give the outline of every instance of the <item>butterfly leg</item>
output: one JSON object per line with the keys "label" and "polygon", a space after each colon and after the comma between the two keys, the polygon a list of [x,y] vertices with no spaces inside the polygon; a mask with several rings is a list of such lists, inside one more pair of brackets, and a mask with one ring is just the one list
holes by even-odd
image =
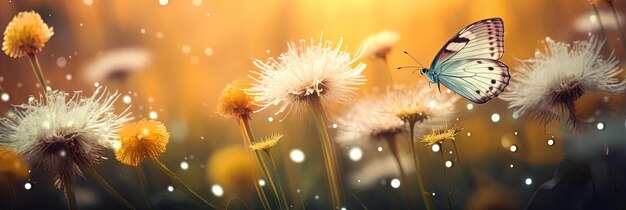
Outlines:
{"label": "butterfly leg", "polygon": [[441,92],[441,84],[442,83],[438,82],[438,88],[440,94]]}

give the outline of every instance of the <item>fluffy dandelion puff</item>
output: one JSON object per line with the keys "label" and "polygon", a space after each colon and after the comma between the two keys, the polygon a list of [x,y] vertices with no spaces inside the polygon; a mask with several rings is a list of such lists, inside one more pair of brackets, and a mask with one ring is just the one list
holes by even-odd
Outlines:
{"label": "fluffy dandelion puff", "polygon": [[425,143],[425,146],[431,146],[436,143],[440,143],[447,140],[454,140],[455,136],[457,136],[461,130],[463,128],[457,127],[451,127],[445,126],[445,127],[437,129],[433,129],[430,133],[423,135],[422,140],[421,142]]}
{"label": "fluffy dandelion puff", "polygon": [[219,99],[217,107],[217,112],[221,115],[226,118],[235,119],[239,119],[243,117],[249,119],[253,112],[258,109],[258,106],[254,105],[254,97],[246,94],[242,89],[247,87],[247,84],[240,81],[235,81],[225,87],[220,98]]}
{"label": "fluffy dandelion puff", "polygon": [[91,97],[83,97],[80,92],[76,92],[68,99],[69,94],[60,90],[50,91],[38,100],[32,98],[29,103],[16,106],[10,115],[0,119],[0,138],[10,147],[25,158],[27,162],[35,167],[41,166],[53,172],[56,187],[62,187],[64,183],[73,181],[74,176],[78,175],[82,176],[81,167],[90,167],[104,159],[103,150],[109,148],[113,148],[118,136],[116,131],[126,122],[130,120],[127,109],[120,114],[114,113],[113,104],[118,98],[120,94],[107,92],[99,87]]}
{"label": "fluffy dandelion puff", "polygon": [[616,95],[624,94],[625,83],[617,78],[623,70],[618,67],[618,61],[612,54],[605,59],[599,54],[605,41],[600,41],[592,36],[587,40],[574,42],[573,45],[554,41],[546,37],[545,54],[537,51],[534,58],[525,60],[513,77],[510,90],[504,93],[501,98],[509,102],[509,108],[515,109],[521,116],[525,115],[538,120],[545,124],[551,121],[559,119],[563,116],[568,116],[568,124],[575,128],[578,120],[575,114],[574,102],[584,94],[594,92],[605,92]]}
{"label": "fluffy dandelion puff", "polygon": [[147,50],[139,48],[120,48],[122,49],[117,49],[106,52],[100,55],[95,58],[83,68],[85,80],[91,83],[98,82],[102,82],[108,80],[125,80],[131,74],[145,69],[151,63],[151,55]]}
{"label": "fluffy dandelion puff", "polygon": [[302,40],[298,43],[292,42],[288,43],[288,51],[283,53],[276,59],[270,57],[267,61],[255,60],[255,65],[261,70],[252,72],[256,75],[255,82],[250,89],[246,89],[246,93],[253,96],[262,110],[272,105],[279,105],[280,109],[276,114],[282,113],[288,109],[303,110],[308,104],[325,106],[330,103],[349,103],[358,85],[363,85],[366,79],[362,73],[366,66],[363,62],[353,66],[359,56],[353,57],[347,52],[341,48],[341,40],[336,47],[329,41],[322,41],[318,42]]}
{"label": "fluffy dandelion puff", "polygon": [[35,54],[41,52],[46,43],[54,33],[53,28],[44,23],[39,14],[33,11],[21,12],[14,16],[7,26],[3,34],[4,35],[2,49],[9,57],[18,58],[30,54]]}
{"label": "fluffy dandelion puff", "polygon": [[381,31],[372,35],[371,35],[364,40],[361,46],[364,50],[363,53],[364,56],[372,58],[377,58],[386,59],[387,54],[391,51],[391,49],[395,43],[399,41],[400,37],[398,33],[391,31]]}
{"label": "fluffy dandelion puff", "polygon": [[272,148],[279,143],[280,139],[285,135],[279,134],[273,134],[257,142],[252,143],[252,145],[250,145],[250,148],[255,151],[266,151]]}
{"label": "fluffy dandelion puff", "polygon": [[164,124],[158,121],[143,119],[140,121],[127,124],[122,127],[118,132],[120,139],[120,147],[116,151],[116,158],[122,163],[135,166],[139,165],[144,158],[157,158],[161,153],[165,152],[167,143],[169,142],[170,135]]}
{"label": "fluffy dandelion puff", "polygon": [[346,145],[360,144],[367,145],[375,145],[377,142],[394,138],[398,135],[405,133],[407,130],[402,120],[394,116],[386,114],[382,112],[382,107],[384,104],[380,97],[375,97],[371,96],[360,100],[354,104],[348,112],[338,119],[338,130],[336,140],[340,143]]}
{"label": "fluffy dandelion puff", "polygon": [[420,81],[413,85],[397,85],[387,90],[384,97],[381,101],[385,102],[382,111],[388,114],[395,116],[404,121],[409,123],[416,123],[415,127],[416,131],[421,132],[443,126],[451,120],[456,110],[455,103],[459,100],[460,96],[447,93],[439,93],[436,88],[429,88],[427,81]]}

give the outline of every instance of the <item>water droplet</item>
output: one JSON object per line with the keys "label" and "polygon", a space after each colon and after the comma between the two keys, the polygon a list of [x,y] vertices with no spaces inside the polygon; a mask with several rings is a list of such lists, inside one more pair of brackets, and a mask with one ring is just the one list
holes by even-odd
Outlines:
{"label": "water droplet", "polygon": [[94,87],[99,87],[101,85],[97,82],[95,82],[94,85]]}
{"label": "water droplet", "polygon": [[211,190],[213,194],[217,197],[219,197],[223,196],[224,192],[222,187],[220,185],[216,184],[214,184],[213,186],[212,184]]}
{"label": "water droplet", "polygon": [[335,129],[339,126],[335,123],[333,123],[332,128],[336,128]]}
{"label": "water droplet", "polygon": [[605,124],[602,122],[598,122],[596,126],[598,130],[604,130],[605,128]]}
{"label": "water droplet", "polygon": [[262,179],[259,179],[258,183],[260,187],[261,186],[262,187],[266,185],[266,181]]}
{"label": "water droplet", "polygon": [[399,179],[395,178],[391,180],[390,184],[392,187],[397,189],[398,188],[399,188],[401,184]]}
{"label": "water droplet", "polygon": [[445,162],[445,167],[450,168],[454,165],[453,164],[452,161],[448,160],[446,161]]}
{"label": "water droplet", "polygon": [[512,168],[514,167],[514,164],[510,164],[509,167]]}
{"label": "water droplet", "polygon": [[7,93],[3,93],[0,95],[0,99],[4,102],[8,102],[10,98],[9,94]]}
{"label": "water droplet", "polygon": [[157,119],[158,117],[158,116],[157,112],[153,111],[152,110],[149,114],[149,118],[153,120]]}
{"label": "water droplet", "polygon": [[305,154],[299,149],[293,149],[289,154],[291,160],[296,163],[300,163],[304,162],[305,158]]}
{"label": "water droplet", "polygon": [[131,96],[127,95],[126,95],[124,96],[123,97],[123,103],[128,104],[129,104],[133,101],[132,100]]}
{"label": "water droplet", "polygon": [[525,181],[526,186],[527,185],[531,185],[533,181],[532,180],[531,178],[526,178]]}
{"label": "water droplet", "polygon": [[163,6],[167,5],[169,2],[169,0],[159,0],[159,4]]}
{"label": "water droplet", "polygon": [[547,145],[552,146],[555,144],[555,140],[552,138],[551,138],[547,140]]}
{"label": "water droplet", "polygon": [[472,135],[471,134],[470,132],[467,132],[467,135],[468,137]]}
{"label": "water droplet", "polygon": [[433,144],[431,148],[433,152],[439,152],[440,150],[440,145],[438,144]]}
{"label": "water droplet", "polygon": [[201,6],[202,2],[202,0],[193,0],[192,3],[193,5],[197,7]]}
{"label": "water droplet", "polygon": [[362,152],[361,148],[357,147],[353,147],[353,148],[349,150],[349,158],[353,161],[357,162],[357,161],[361,160],[362,156],[363,156],[363,152]]}
{"label": "water droplet", "polygon": [[191,51],[191,47],[188,45],[183,45],[181,50],[183,50],[181,51],[185,54],[189,54]]}
{"label": "water droplet", "polygon": [[170,186],[167,187],[167,189],[169,192],[173,192],[174,191],[174,187],[170,185]]}
{"label": "water droplet", "polygon": [[347,210],[347,208],[345,207],[343,207],[339,210]]}
{"label": "water droplet", "polygon": [[472,110],[474,108],[473,104],[469,103],[468,105],[467,103],[467,108],[468,110]]}
{"label": "water droplet", "polygon": [[515,130],[514,135],[517,136],[518,134],[517,130],[516,132]]}
{"label": "water droplet", "polygon": [[590,21],[595,23],[597,21],[597,17],[595,15],[591,15],[589,18]]}
{"label": "water droplet", "polygon": [[32,187],[31,183],[25,183],[24,187],[27,191],[28,190],[32,189]]}
{"label": "water droplet", "polygon": [[58,57],[56,61],[57,66],[61,68],[65,67],[67,64],[67,59],[64,57]]}
{"label": "water droplet", "polygon": [[319,199],[319,195],[315,195],[314,197],[317,201]]}
{"label": "water droplet", "polygon": [[518,149],[517,145],[513,145],[515,144],[509,146],[511,147],[509,148],[511,152],[515,153],[515,151],[516,153]]}
{"label": "water droplet", "polygon": [[382,152],[383,150],[383,149],[380,145],[377,149],[377,151]]}
{"label": "water droplet", "polygon": [[495,113],[491,115],[491,120],[494,122],[499,122],[500,118],[500,115],[497,113]]}
{"label": "water droplet", "polygon": [[432,196],[436,196],[436,193],[434,192],[432,192]]}
{"label": "water droplet", "polygon": [[273,122],[274,120],[274,118],[272,117],[268,117],[268,122]]}
{"label": "water droplet", "polygon": [[189,164],[185,161],[184,161],[180,163],[180,168],[183,170],[187,170],[189,168]]}

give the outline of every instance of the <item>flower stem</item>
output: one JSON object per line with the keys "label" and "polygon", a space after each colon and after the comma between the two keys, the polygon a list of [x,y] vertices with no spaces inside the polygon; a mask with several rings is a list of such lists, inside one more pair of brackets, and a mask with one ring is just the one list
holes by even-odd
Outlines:
{"label": "flower stem", "polygon": [[98,181],[100,185],[127,208],[133,210],[135,210],[135,208],[121,195],[114,189],[97,173],[93,167],[89,166],[83,168],[94,178]]}
{"label": "flower stem", "polygon": [[[460,155],[456,145],[455,140],[452,140],[453,148],[454,146],[454,151],[456,155],[456,158],[459,164],[461,171],[464,171],[464,168],[462,163],[460,159]],[[474,209],[473,202],[470,195],[469,197],[468,197],[468,198],[470,205],[471,209]],[[466,187],[468,191],[468,196],[470,193],[470,189],[468,181],[466,179]]]}
{"label": "flower stem", "polygon": [[443,152],[443,148],[441,148],[440,151],[441,156],[442,160],[442,167],[443,175],[444,191],[446,194],[447,201],[448,207],[450,210],[454,209],[452,207],[450,191],[448,191],[447,174],[445,163],[445,158]]}
{"label": "flower stem", "polygon": [[592,1],[591,0],[591,4],[595,15],[599,25],[602,38],[606,39],[608,37],[606,31],[602,22],[602,20],[599,12],[597,8],[597,5]]}
{"label": "flower stem", "polygon": [[[262,158],[260,154],[260,151],[254,151],[255,154],[257,159],[261,166],[262,171],[264,175],[268,181],[273,194],[278,201],[279,205],[283,205],[281,201],[280,203],[281,197],[279,197],[278,192],[276,185],[268,168],[265,162]],[[288,205],[286,205],[286,201],[284,201],[285,203],[283,207],[283,209],[288,209]],[[255,181],[255,185],[259,185],[256,183]]]}
{"label": "flower stem", "polygon": [[401,160],[399,155],[396,141],[395,137],[388,137],[386,140],[387,143],[393,156],[396,161],[398,168],[400,176],[399,175],[400,181],[405,185],[402,187],[405,195],[405,199],[407,200],[407,208],[412,209],[417,209],[417,208],[413,202],[413,198],[407,185],[408,183],[406,177],[405,171],[402,165]]}
{"label": "flower stem", "polygon": [[140,186],[144,191],[147,201],[148,209],[150,210],[154,209],[153,208],[150,197],[149,189],[148,189],[146,180],[145,173],[143,169],[142,165],[139,165],[135,167],[137,173]]}
{"label": "flower stem", "polygon": [[617,24],[620,37],[624,50],[626,50],[626,36],[623,26],[620,22],[617,10],[616,9],[614,1],[608,1],[608,3],[610,6],[613,12],[613,16]]}
{"label": "flower stem", "polygon": [[68,201],[68,205],[69,203],[70,210],[78,210],[77,205],[76,199],[73,186],[73,182],[69,181],[65,182],[63,183],[65,183],[64,190],[66,194]]}
{"label": "flower stem", "polygon": [[[266,153],[270,160],[272,164],[273,169],[276,173],[277,184],[278,188],[279,189],[283,204],[285,207],[285,209],[289,209],[289,206],[287,198],[285,194],[284,188],[282,187],[281,180],[279,173],[278,168],[273,157],[269,151],[270,150],[265,150]],[[270,184],[274,185],[271,181]],[[270,179],[271,180],[269,176],[268,179]]]}
{"label": "flower stem", "polygon": [[311,104],[313,118],[320,133],[323,152],[325,163],[328,182],[333,206],[332,205],[332,209],[342,206],[342,201],[341,188],[336,161],[332,143],[330,140],[327,129],[325,119],[325,114],[322,106],[319,101],[316,101]]}
{"label": "flower stem", "polygon": [[419,157],[415,148],[414,135],[414,131],[415,133],[414,127],[416,123],[415,121],[408,121],[410,133],[409,132],[411,147],[412,152],[415,171],[415,172],[423,201],[425,206],[427,210],[432,210],[432,206],[430,198],[425,188],[423,179],[421,175],[421,166]]}
{"label": "flower stem", "polygon": [[206,207],[213,209],[218,209],[216,205],[210,203],[201,197],[187,185],[179,178],[159,160],[156,158],[152,158],[152,161],[157,165],[159,169],[167,175],[178,185],[182,187],[183,191],[184,191],[193,199],[197,202],[204,205]]}
{"label": "flower stem", "polygon": [[30,53],[32,54],[28,54],[30,62],[36,77],[42,88],[43,89],[43,93],[46,93],[47,91],[47,87],[43,73],[36,54],[34,54]]}
{"label": "flower stem", "polygon": [[[254,138],[249,121],[249,118],[246,116],[242,116],[239,121],[241,131],[243,136],[244,141],[244,145],[248,150]],[[256,170],[252,170],[252,174],[251,174],[255,188],[265,210],[270,210],[271,208],[267,199],[267,197],[261,186],[257,184],[257,181],[260,176],[257,168]],[[253,158],[251,154],[250,157],[252,160],[262,167],[264,167],[260,164],[264,164],[260,158],[258,153],[254,152],[256,158]]]}

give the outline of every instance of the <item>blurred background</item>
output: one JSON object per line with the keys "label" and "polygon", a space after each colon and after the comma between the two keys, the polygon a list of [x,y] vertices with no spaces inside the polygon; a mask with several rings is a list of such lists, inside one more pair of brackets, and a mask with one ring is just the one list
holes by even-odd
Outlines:
{"label": "blurred background", "polygon": [[[320,37],[337,42],[342,38],[349,51],[356,53],[365,37],[383,30],[395,31],[401,36],[385,61],[365,58],[368,83],[359,90],[361,94],[375,92],[390,82],[376,76],[376,71],[390,71],[394,84],[411,84],[419,79],[409,70],[395,71],[397,66],[415,65],[402,51],[408,51],[424,64],[429,63],[446,41],[465,26],[484,18],[501,17],[506,25],[504,60],[514,71],[520,60],[532,57],[536,49],[544,50],[542,42],[546,37],[565,42],[587,39],[589,34],[599,34],[599,28],[590,3],[586,0],[502,0],[423,0],[415,1],[311,0],[227,1],[205,0],[137,0],[133,1],[71,0],[66,1],[0,0],[0,25],[3,30],[14,15],[21,11],[36,10],[55,33],[39,56],[46,78],[52,87],[70,92],[81,91],[91,94],[96,86],[104,86],[123,94],[116,107],[120,110],[130,105],[135,119],[150,118],[163,121],[172,133],[171,141],[160,159],[203,197],[224,203],[238,196],[251,209],[260,208],[251,181],[242,177],[250,167],[236,158],[244,148],[237,123],[215,113],[217,101],[225,85],[237,79],[245,79],[255,67],[252,60],[276,57],[286,50],[288,41]],[[583,133],[571,133],[558,122],[545,125],[523,118],[515,119],[504,101],[497,99],[483,105],[470,105],[465,99],[458,102],[457,124],[465,128],[456,140],[464,166],[455,165],[448,169],[448,181],[454,192],[453,205],[459,209],[538,209],[624,209],[626,192],[626,143],[624,97],[597,94],[577,100],[579,116],[594,124],[593,128]],[[275,108],[252,115],[252,128],[258,137],[278,132],[286,135],[273,154],[278,160],[282,182],[288,186],[289,199],[296,209],[326,209],[329,202],[320,144],[314,126],[306,116],[273,116]],[[415,183],[390,184],[398,175],[384,172],[396,169],[380,162],[389,158],[387,150],[378,151],[376,147],[336,147],[349,209],[403,209],[402,187],[418,188]],[[29,96],[39,94],[36,81],[27,59],[12,59],[3,54],[0,58],[0,111],[7,112],[13,105],[27,102]],[[67,209],[64,192],[54,188],[48,171],[33,168],[28,177],[13,184],[17,192],[18,209]],[[152,165],[144,163],[152,202],[157,209],[190,209],[199,208]],[[95,168],[139,209],[146,209],[145,200],[134,169],[118,162],[110,152],[108,160]],[[427,186],[435,200],[437,209],[447,209],[441,174],[444,162],[439,154],[426,147],[420,149]],[[124,208],[88,177],[77,182],[76,190],[80,209],[119,209]],[[612,48],[618,60],[626,60],[625,52],[615,27],[607,27],[607,55]],[[609,21],[613,15],[607,4],[599,1],[600,18]],[[614,1],[620,14],[625,11],[626,1]],[[330,124],[344,110],[339,106],[331,115]]]}

